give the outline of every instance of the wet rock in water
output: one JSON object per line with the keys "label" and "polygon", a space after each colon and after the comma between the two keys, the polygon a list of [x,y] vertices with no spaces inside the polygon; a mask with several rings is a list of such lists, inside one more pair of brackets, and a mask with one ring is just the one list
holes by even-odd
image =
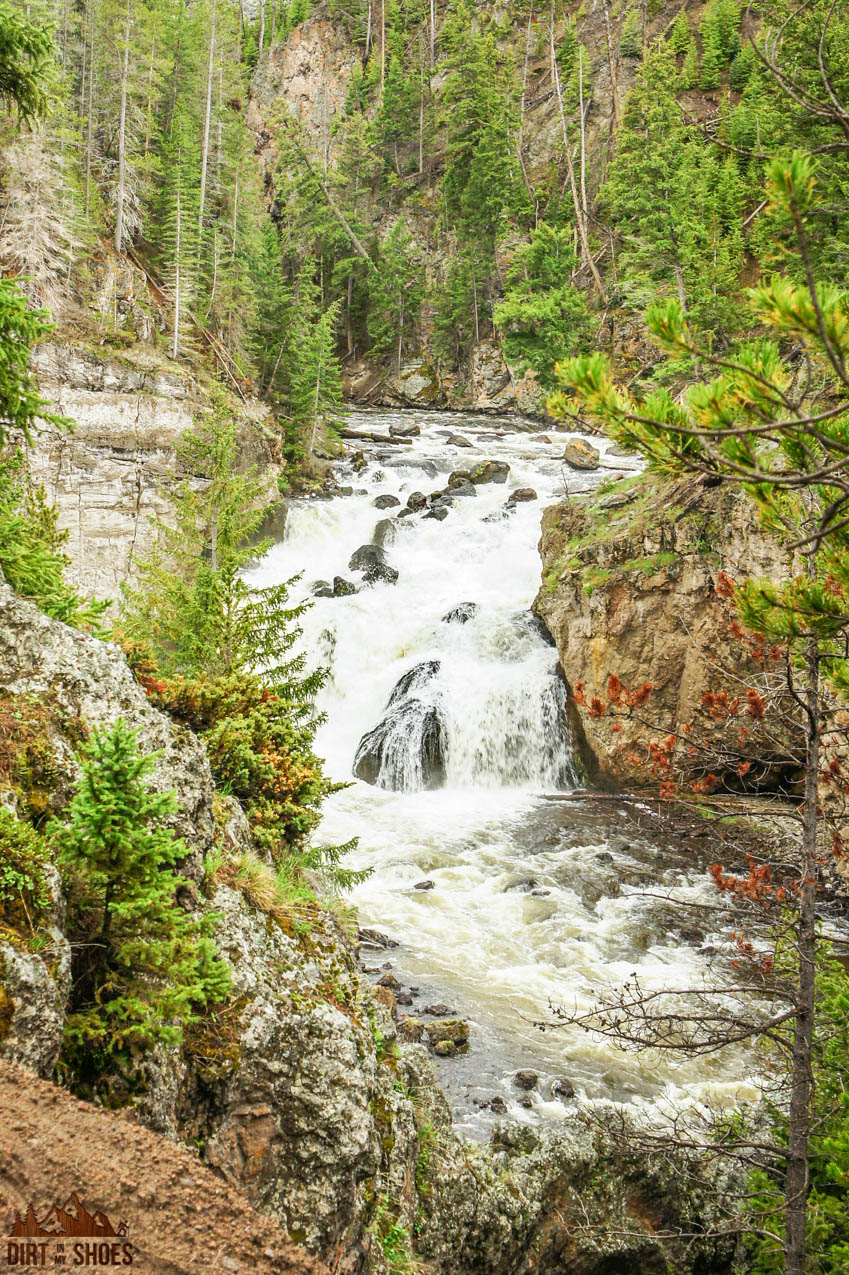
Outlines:
{"label": "wet rock in water", "polygon": [[422,1013],[438,1018],[450,1018],[455,1012],[448,1005],[440,1002],[424,1007]]}
{"label": "wet rock in water", "polygon": [[413,996],[408,991],[398,990],[395,994],[396,1003],[405,1007],[413,1004]]}
{"label": "wet rock in water", "polygon": [[705,936],[703,932],[694,928],[684,928],[679,931],[680,937],[683,942],[692,946],[699,946],[704,942]]}
{"label": "wet rock in water", "polygon": [[518,1098],[518,1105],[525,1109],[533,1109],[533,1104],[532,1099],[526,1094],[525,1094]]}
{"label": "wet rock in water", "polygon": [[421,430],[419,426],[413,422],[403,422],[399,424],[393,424],[389,426],[389,432],[390,436],[407,438],[420,436]]}
{"label": "wet rock in water", "polygon": [[334,577],[332,595],[334,597],[340,597],[349,596],[359,592],[354,584],[340,576]]}
{"label": "wet rock in water", "polygon": [[507,1114],[508,1110],[508,1105],[504,1098],[500,1096],[494,1096],[489,1103],[489,1108],[494,1114],[501,1115]]}
{"label": "wet rock in water", "polygon": [[510,470],[509,464],[503,461],[489,460],[482,463],[474,468],[471,473],[471,481],[475,484],[497,483],[501,484],[506,483]]}
{"label": "wet rock in water", "polygon": [[387,972],[381,976],[378,981],[378,985],[384,987],[388,987],[394,991],[400,989],[401,985],[399,980],[393,972]]}
{"label": "wet rock in water", "polygon": [[418,891],[429,891],[435,888],[434,880],[428,879],[416,883],[413,888]]}
{"label": "wet rock in water", "polygon": [[549,435],[544,434],[540,434],[542,435],[533,436],[531,441],[543,442],[541,443],[551,444],[552,441]]}
{"label": "wet rock in water", "polygon": [[379,547],[383,548],[386,544],[391,544],[397,539],[398,532],[396,523],[394,519],[386,518],[381,520],[376,524],[372,538],[372,543]]}
{"label": "wet rock in water", "polygon": [[534,501],[538,499],[536,491],[529,487],[516,489],[508,496],[508,503],[521,503]]}
{"label": "wet rock in water", "polygon": [[359,473],[366,467],[367,461],[364,452],[361,450],[357,450],[352,457],[352,466],[355,472]]}
{"label": "wet rock in water", "polygon": [[385,553],[381,546],[373,544],[362,545],[356,550],[349,561],[349,569],[364,572],[364,583],[371,584],[380,582],[397,583],[399,573],[386,562]]}
{"label": "wet rock in water", "polygon": [[470,448],[474,445],[461,435],[453,434],[448,437],[448,443],[454,446],[466,448]]}
{"label": "wet rock in water", "polygon": [[363,736],[358,747],[353,766],[354,775],[371,784],[381,783],[388,790],[433,789],[443,786],[445,781],[444,727],[436,705],[425,703],[414,695],[415,688],[433,674],[427,671],[435,664],[438,669],[438,661],[430,661],[405,674],[394,691],[386,714],[377,727]]}
{"label": "wet rock in water", "polygon": [[472,602],[467,602],[458,605],[443,616],[441,622],[450,624],[452,623],[465,624],[474,618],[479,609],[479,604]]}
{"label": "wet rock in water", "polygon": [[390,696],[387,707],[391,707],[426,685],[437,675],[441,667],[441,661],[433,659],[422,662],[414,666],[401,676]]}
{"label": "wet rock in water", "polygon": [[372,505],[378,509],[385,509],[399,506],[401,502],[396,496],[386,493],[378,496],[372,501]]}
{"label": "wet rock in water", "polygon": [[419,1018],[405,1016],[399,1021],[397,1029],[399,1038],[402,1042],[411,1043],[417,1043],[423,1040],[425,1025]]}
{"label": "wet rock in water", "polygon": [[632,846],[631,842],[626,838],[619,836],[615,836],[610,839],[609,844],[611,850],[616,853],[625,853],[631,850]]}
{"label": "wet rock in water", "polygon": [[441,1040],[433,1044],[433,1053],[440,1057],[450,1057],[455,1056],[458,1051],[458,1047],[452,1040]]}
{"label": "wet rock in water", "polygon": [[327,581],[319,580],[314,582],[310,589],[311,595],[315,597],[333,597],[333,590],[332,585]]}
{"label": "wet rock in water", "polygon": [[547,646],[556,646],[555,640],[549,631],[547,623],[532,611],[517,611],[512,619],[518,627],[541,638]]}
{"label": "wet rock in water", "polygon": [[460,498],[477,497],[477,492],[473,484],[467,483],[456,485],[450,489],[452,498]]}
{"label": "wet rock in water", "polygon": [[447,518],[449,510],[447,506],[440,504],[441,505],[436,505],[424,516],[425,520],[434,520],[443,521]]}
{"label": "wet rock in water", "polygon": [[384,933],[369,927],[359,927],[357,936],[359,943],[372,947],[386,949],[400,946],[399,942]]}
{"label": "wet rock in water", "polygon": [[470,1033],[469,1022],[458,1018],[442,1018],[433,1021],[427,1025],[427,1033],[431,1046],[435,1047],[438,1043],[449,1041],[457,1047],[468,1046]]}
{"label": "wet rock in water", "polygon": [[597,469],[600,463],[600,452],[584,440],[579,438],[574,438],[567,443],[563,455],[563,460],[572,468],[580,470],[589,471]]}
{"label": "wet rock in water", "polygon": [[410,494],[407,501],[407,508],[415,512],[425,508],[427,505],[427,498],[425,494],[419,491],[415,491]]}
{"label": "wet rock in water", "polygon": [[530,892],[533,897],[550,897],[551,891],[547,889],[534,889]]}
{"label": "wet rock in water", "polygon": [[536,1088],[539,1078],[537,1073],[532,1070],[526,1069],[517,1071],[513,1078],[513,1083],[517,1088],[528,1091]]}
{"label": "wet rock in water", "polygon": [[504,892],[530,893],[538,884],[537,878],[527,877],[506,886]]}
{"label": "wet rock in water", "polygon": [[397,512],[396,519],[400,519],[409,517],[415,514],[416,510],[406,507]]}
{"label": "wet rock in water", "polygon": [[552,1096],[557,1099],[566,1100],[575,1098],[575,1090],[571,1082],[565,1078],[556,1079],[552,1086]]}
{"label": "wet rock in water", "polygon": [[339,495],[347,497],[354,495],[354,488],[351,486],[343,486],[339,488]]}
{"label": "wet rock in water", "polygon": [[593,857],[596,862],[607,864],[611,864],[615,861],[613,855],[607,851],[602,851],[596,853]]}
{"label": "wet rock in water", "polygon": [[448,484],[448,488],[452,489],[459,486],[463,486],[471,483],[471,471],[454,471],[449,475]]}

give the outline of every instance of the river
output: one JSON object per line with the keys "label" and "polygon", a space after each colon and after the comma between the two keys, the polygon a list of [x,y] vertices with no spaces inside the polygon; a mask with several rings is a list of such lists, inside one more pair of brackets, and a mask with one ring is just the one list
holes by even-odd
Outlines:
{"label": "river", "polygon": [[[352,443],[336,477],[350,495],[291,501],[284,536],[252,574],[254,584],[276,583],[304,571],[296,598],[338,575],[360,586],[362,576],[347,566],[354,551],[371,542],[382,519],[387,563],[398,573],[397,583],[378,582],[349,596],[318,597],[303,619],[303,648],[330,672],[317,706],[327,715],[316,744],[332,778],[350,781],[361,740],[384,720],[392,691],[411,669],[419,671],[392,711],[377,785],[357,779],[327,802],[318,836],[331,843],[360,838],[347,863],[374,871],[352,896],[361,922],[395,938],[398,948],[364,951],[373,979],[389,964],[413,998],[412,1015],[439,1001],[472,1023],[469,1052],[438,1063],[459,1126],[472,1136],[484,1136],[495,1117],[485,1104],[498,1095],[518,1120],[558,1119],[569,1105],[551,1095],[556,1080],[567,1077],[579,1102],[602,1099],[639,1104],[730,1103],[754,1093],[728,1057],[678,1061],[634,1055],[573,1029],[541,1033],[534,1023],[550,1018],[550,1005],[585,1006],[636,972],[644,988],[694,986],[721,976],[725,939],[692,926],[699,909],[674,911],[648,894],[663,890],[692,905],[712,901],[701,843],[676,844],[646,809],[635,826],[625,804],[547,800],[579,785],[554,651],[528,611],[540,584],[539,526],[542,509],[568,491],[584,491],[635,466],[601,442],[602,468],[587,474],[563,466],[564,434],[544,434],[538,423],[471,415],[381,411],[351,412],[350,428],[382,434],[401,422],[421,427],[411,447]],[[454,499],[444,520],[373,506],[376,498],[444,489],[449,474],[487,460],[509,464],[508,482],[478,485],[476,496]],[[421,764],[423,731],[438,722],[442,772],[435,780]],[[517,1067],[537,1070],[541,1081],[528,1100],[512,1082]],[[512,490],[530,487],[539,499],[507,505]],[[350,450],[360,445],[365,464],[355,472]]]}

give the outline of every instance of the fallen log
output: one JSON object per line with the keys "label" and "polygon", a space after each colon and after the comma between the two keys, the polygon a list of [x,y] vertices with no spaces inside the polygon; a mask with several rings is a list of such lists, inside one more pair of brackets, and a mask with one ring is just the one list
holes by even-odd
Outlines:
{"label": "fallen log", "polygon": [[413,439],[347,429],[343,429],[339,431],[341,438],[359,441],[366,441],[381,444],[412,446]]}

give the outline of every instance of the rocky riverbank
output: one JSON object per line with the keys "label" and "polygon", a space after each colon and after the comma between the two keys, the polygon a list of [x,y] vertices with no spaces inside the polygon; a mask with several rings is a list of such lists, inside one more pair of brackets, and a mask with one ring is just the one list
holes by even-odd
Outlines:
{"label": "rocky riverbank", "polygon": [[[721,581],[750,577],[781,580],[787,565],[776,543],[759,528],[750,502],[731,487],[712,487],[699,480],[674,481],[641,475],[604,484],[589,496],[552,505],[543,515],[540,546],[543,579],[534,607],[554,636],[574,710],[577,695],[589,710],[574,712],[587,775],[603,786],[628,788],[657,782],[651,743],[695,722],[701,738],[720,753],[725,723],[704,704],[709,693],[743,694],[763,676],[763,667],[741,635]],[[792,708],[785,715],[747,720],[746,754],[758,759],[751,776],[760,791],[793,781],[799,744]],[[611,676],[630,689],[651,688],[641,706],[630,713],[607,713]],[[731,782],[734,775],[721,773],[718,778]]]}

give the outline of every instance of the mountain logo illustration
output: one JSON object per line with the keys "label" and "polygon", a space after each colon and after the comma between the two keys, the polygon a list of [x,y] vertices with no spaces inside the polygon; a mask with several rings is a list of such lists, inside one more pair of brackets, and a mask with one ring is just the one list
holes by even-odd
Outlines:
{"label": "mountain logo illustration", "polygon": [[116,1229],[102,1210],[89,1211],[76,1192],[72,1192],[62,1207],[52,1205],[41,1221],[37,1218],[33,1204],[29,1204],[26,1213],[22,1218],[20,1211],[16,1211],[12,1229],[7,1233],[12,1237],[73,1237],[92,1238],[127,1237],[128,1225],[123,1221]]}

